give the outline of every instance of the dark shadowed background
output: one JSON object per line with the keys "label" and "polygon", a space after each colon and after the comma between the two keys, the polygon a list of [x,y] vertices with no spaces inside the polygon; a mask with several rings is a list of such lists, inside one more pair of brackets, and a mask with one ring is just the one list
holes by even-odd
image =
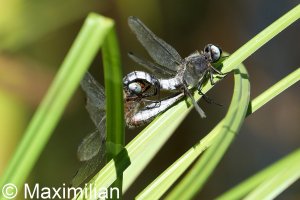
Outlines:
{"label": "dark shadowed background", "polygon": [[[297,1],[248,0],[240,1],[166,0],[162,1],[154,0],[134,0],[112,1],[102,0],[28,1],[13,0],[1,2],[0,10],[0,177],[8,160],[21,138],[23,132],[62,62],[88,13],[92,11],[115,19],[122,56],[123,73],[143,69],[127,58],[127,52],[132,51],[144,56],[148,56],[127,26],[127,17],[131,15],[139,17],[151,30],[176,48],[183,58],[196,50],[202,50],[207,43],[217,44],[224,50],[232,53],[254,36],[293,7],[297,5]],[[222,193],[246,178],[300,146],[300,106],[299,82],[277,97],[254,114],[247,118],[237,138],[198,198],[211,199]],[[39,183],[43,186],[60,186],[64,183],[68,184],[80,165],[76,157],[77,147],[83,137],[94,129],[84,106],[84,96],[79,88],[64,114],[62,119],[31,173],[28,182]],[[217,102],[222,103],[223,107],[208,104],[201,99],[200,103],[207,115],[207,119],[200,119],[195,110],[187,117],[180,127],[125,195],[125,199],[131,199],[136,195],[178,157],[208,133],[226,113],[233,91],[233,76],[230,74],[207,94]],[[244,62],[250,75],[252,99],[300,66],[300,26],[299,22],[282,32]],[[279,196],[283,199],[300,199],[299,181]],[[103,82],[100,51],[90,70],[102,84]],[[141,129],[136,130],[126,130],[126,142],[130,141]]]}

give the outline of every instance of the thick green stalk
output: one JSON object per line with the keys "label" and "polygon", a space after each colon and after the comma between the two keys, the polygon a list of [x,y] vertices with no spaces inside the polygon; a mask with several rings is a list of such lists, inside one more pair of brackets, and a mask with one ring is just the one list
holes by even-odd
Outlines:
{"label": "thick green stalk", "polygon": [[[107,160],[110,160],[114,158],[121,152],[124,147],[125,143],[124,117],[123,98],[123,89],[121,65],[121,60],[118,45],[116,34],[114,29],[111,29],[107,37],[103,46],[103,54],[104,74],[105,82],[106,104],[106,150]],[[117,175],[117,179],[111,187],[117,187],[122,192],[123,178],[123,170],[120,170]]]}
{"label": "thick green stalk", "polygon": [[103,54],[104,72],[105,82],[106,104],[106,130],[107,134],[106,139],[108,159],[115,157],[122,149],[125,141],[124,136],[124,124],[123,91],[122,75],[121,66],[121,62],[116,34],[114,29],[111,29],[107,37],[103,46]]}

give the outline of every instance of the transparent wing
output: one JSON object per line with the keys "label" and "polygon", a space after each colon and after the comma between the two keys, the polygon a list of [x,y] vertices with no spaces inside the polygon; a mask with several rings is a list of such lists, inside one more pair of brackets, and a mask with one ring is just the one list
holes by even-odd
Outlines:
{"label": "transparent wing", "polygon": [[173,47],[158,37],[149,29],[137,18],[132,16],[128,17],[128,22],[129,26],[139,41],[144,47],[155,62],[156,62],[160,65],[166,67],[171,70],[173,71],[177,71],[178,67],[182,60],[181,56],[178,53]]}
{"label": "transparent wing", "polygon": [[105,153],[105,132],[106,128],[105,95],[104,89],[88,72],[86,74],[81,82],[81,86],[83,90],[86,94],[86,108],[93,122],[98,129],[84,138],[82,142],[78,148],[77,153],[79,160],[84,162],[72,180],[72,185],[77,187],[90,177],[92,175],[96,173],[97,169],[100,169]]}
{"label": "transparent wing", "polygon": [[[98,154],[103,145],[105,141],[105,134],[101,134],[99,130],[93,132],[85,137],[79,146],[77,150],[77,155],[79,160],[82,161],[86,161],[91,159]],[[105,132],[105,127],[103,127],[102,132]],[[104,150],[103,152],[100,152],[104,155],[105,154]]]}
{"label": "transparent wing", "polygon": [[87,72],[81,82],[81,86],[83,90],[86,94],[86,108],[93,122],[97,128],[97,130],[86,137],[84,139],[80,145],[79,145],[77,154],[80,161],[84,161],[89,160],[95,156],[99,151],[102,146],[102,144],[105,140],[106,121],[105,102],[105,92],[103,87],[93,78],[91,74]]}
{"label": "transparent wing", "polygon": [[88,178],[91,177],[97,173],[97,171],[99,171],[104,164],[103,159],[105,154],[100,153],[103,152],[104,152],[104,145],[102,145],[100,151],[98,151],[98,154],[97,154],[91,159],[83,163],[81,167],[79,169],[76,174],[73,178],[71,183],[73,187],[77,187],[84,183],[85,182],[87,182]]}
{"label": "transparent wing", "polygon": [[[100,123],[104,119],[106,115],[105,106],[105,92],[103,86],[102,86],[93,78],[91,74],[87,72],[81,82],[81,86],[83,90],[86,94],[86,108],[90,116],[90,117],[97,128],[98,130],[102,130]],[[102,134],[102,132],[99,133]]]}
{"label": "transparent wing", "polygon": [[161,78],[165,78],[174,77],[176,75],[176,71],[171,70],[167,68],[160,66],[145,59],[143,59],[137,56],[130,52],[128,55],[132,60],[145,68],[145,69],[154,74],[158,77]]}

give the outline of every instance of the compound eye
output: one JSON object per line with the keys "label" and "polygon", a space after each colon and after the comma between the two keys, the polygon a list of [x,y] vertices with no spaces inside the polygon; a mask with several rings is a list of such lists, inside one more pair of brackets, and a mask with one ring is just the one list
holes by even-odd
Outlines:
{"label": "compound eye", "polygon": [[206,45],[208,46],[205,46],[204,50],[207,54],[208,53],[210,52],[210,45]]}
{"label": "compound eye", "polygon": [[129,90],[133,93],[135,94],[139,94],[142,93],[142,88],[140,84],[135,82],[131,83],[128,85]]}
{"label": "compound eye", "polygon": [[221,56],[222,52],[222,50],[218,47],[214,45],[212,45],[210,46],[210,50],[212,61],[213,62],[215,62],[219,60]]}

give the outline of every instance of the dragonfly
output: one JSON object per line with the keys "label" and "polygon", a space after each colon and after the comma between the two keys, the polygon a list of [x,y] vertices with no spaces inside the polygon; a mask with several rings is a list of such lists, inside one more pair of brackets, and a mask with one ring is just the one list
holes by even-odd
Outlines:
{"label": "dragonfly", "polygon": [[[105,156],[106,122],[106,113],[105,90],[103,86],[97,82],[95,78],[91,74],[87,72],[81,82],[81,87],[86,95],[86,109],[92,121],[95,126],[96,130],[86,136],[78,147],[77,154],[78,159],[84,163],[82,165],[73,178],[72,183],[73,186],[79,186],[99,169],[104,163],[103,161]],[[149,98],[157,96],[159,92],[158,89],[157,84],[159,84],[158,79],[146,72],[139,71],[135,71],[128,74],[123,78],[123,88],[125,121],[127,126],[130,128],[141,126],[149,122],[160,113],[166,110],[175,103],[182,99],[184,95],[181,93],[176,93],[173,95],[165,98],[158,101],[149,99]]]}
{"label": "dragonfly", "polygon": [[182,92],[191,99],[194,106],[202,118],[206,117],[204,112],[196,102],[190,90],[196,88],[201,95],[206,99],[210,99],[201,92],[201,89],[205,81],[209,78],[212,85],[216,83],[213,79],[214,74],[226,75],[214,68],[212,64],[218,62],[222,56],[222,49],[216,45],[210,44],[205,46],[203,51],[196,51],[185,58],[182,58],[176,50],[169,44],[157,36],[140,20],[137,17],[131,16],[128,19],[128,24],[132,32],[134,33],[138,40],[146,50],[154,62],[141,58],[129,52],[129,57],[135,62],[154,74],[157,78],[160,86],[157,86],[159,90],[174,91],[180,91]]}

